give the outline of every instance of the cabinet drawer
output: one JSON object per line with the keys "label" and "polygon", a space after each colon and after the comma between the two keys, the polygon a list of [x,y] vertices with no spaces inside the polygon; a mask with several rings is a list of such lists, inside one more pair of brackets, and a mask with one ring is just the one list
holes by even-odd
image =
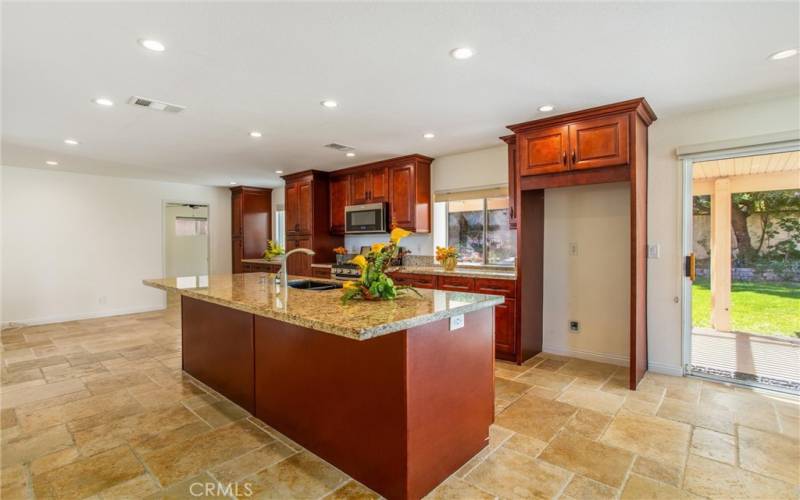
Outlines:
{"label": "cabinet drawer", "polygon": [[475,287],[475,282],[474,278],[459,276],[438,276],[437,288],[444,290],[457,291],[474,291]]}
{"label": "cabinet drawer", "polygon": [[436,281],[435,276],[430,275],[407,273],[394,273],[391,275],[394,282],[400,285],[411,286],[418,288],[431,289],[436,288]]}
{"label": "cabinet drawer", "polygon": [[501,295],[512,298],[515,297],[516,280],[513,280],[482,278],[475,278],[475,292],[496,295]]}

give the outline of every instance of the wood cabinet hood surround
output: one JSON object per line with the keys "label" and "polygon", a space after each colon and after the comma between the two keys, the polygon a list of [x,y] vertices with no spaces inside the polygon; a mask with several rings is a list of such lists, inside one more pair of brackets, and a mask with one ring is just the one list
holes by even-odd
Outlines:
{"label": "wood cabinet hood surround", "polygon": [[542,328],[544,208],[544,189],[614,182],[628,182],[630,186],[630,332],[629,341],[630,388],[634,390],[647,370],[646,283],[647,257],[647,174],[648,128],[657,117],[644,97],[507,126],[514,134],[500,138],[509,145],[510,200],[514,210],[517,233],[518,276],[517,283],[519,327],[538,343],[525,353],[519,352],[518,362],[541,350]]}

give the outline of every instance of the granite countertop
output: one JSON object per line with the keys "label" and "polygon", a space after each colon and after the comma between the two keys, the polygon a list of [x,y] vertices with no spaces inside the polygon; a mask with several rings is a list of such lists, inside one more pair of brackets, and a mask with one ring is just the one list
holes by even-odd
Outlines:
{"label": "granite countertop", "polygon": [[507,269],[487,267],[473,267],[461,266],[452,271],[446,271],[440,266],[403,266],[390,269],[390,272],[421,274],[427,274],[449,276],[458,276],[478,278],[486,278],[516,280],[516,273],[515,269]]}
{"label": "granite countertop", "polygon": [[[249,273],[208,276],[193,276],[174,278],[143,280],[145,285],[262,316],[313,329],[358,340],[364,340],[504,303],[504,298],[500,296],[437,290],[420,290],[421,298],[412,293],[407,293],[393,301],[379,301],[369,302],[356,299],[345,305],[340,304],[341,290],[312,291],[276,286],[273,273]],[[295,276],[290,279],[309,279],[305,277]],[[332,281],[316,278],[315,281]]]}

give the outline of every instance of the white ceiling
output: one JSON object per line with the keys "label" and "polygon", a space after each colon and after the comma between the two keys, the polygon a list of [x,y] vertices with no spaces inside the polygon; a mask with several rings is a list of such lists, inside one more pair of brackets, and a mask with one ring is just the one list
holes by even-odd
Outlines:
{"label": "white ceiling", "polygon": [[[799,2],[745,3],[380,3],[6,3],[2,7],[2,164],[220,185],[239,184],[278,186],[277,168],[289,173],[309,168],[328,170],[408,153],[436,156],[497,145],[506,125],[543,116],[536,107],[551,102],[559,113],[645,95],[659,117],[771,95],[796,93],[800,82],[798,57],[776,62],[765,59],[771,52],[800,46]],[[134,94],[187,106],[177,115],[136,108],[124,102]],[[320,146],[334,141],[355,147],[359,156],[353,159]],[[447,55],[452,48],[466,45],[477,50],[473,59],[458,62]],[[161,40],[168,49],[162,53],[149,52],[136,43],[142,36]],[[97,96],[111,97],[117,105],[105,109],[89,102]],[[331,111],[318,105],[325,97],[338,100],[340,107]],[[62,143],[68,136],[82,141],[76,148]],[[262,139],[249,138],[249,130],[261,130]],[[421,138],[427,130],[437,133],[434,141]],[[47,159],[59,160],[59,167],[45,167]]]}

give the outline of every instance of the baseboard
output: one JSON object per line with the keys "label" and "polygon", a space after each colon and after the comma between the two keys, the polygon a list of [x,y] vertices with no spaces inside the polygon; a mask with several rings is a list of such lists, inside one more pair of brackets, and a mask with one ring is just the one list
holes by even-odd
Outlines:
{"label": "baseboard", "polygon": [[543,345],[543,352],[593,361],[627,367],[629,364],[629,360],[628,356],[596,352],[550,345]]}
{"label": "baseboard", "polygon": [[649,361],[648,364],[648,370],[657,373],[661,374],[681,377],[684,376],[683,368],[679,365],[668,364]]}
{"label": "baseboard", "polygon": [[1,327],[6,328],[13,326],[31,326],[71,321],[92,319],[139,313],[151,312],[165,309],[164,305],[146,306],[128,308],[124,308],[94,312],[73,314],[21,320],[3,321]]}

